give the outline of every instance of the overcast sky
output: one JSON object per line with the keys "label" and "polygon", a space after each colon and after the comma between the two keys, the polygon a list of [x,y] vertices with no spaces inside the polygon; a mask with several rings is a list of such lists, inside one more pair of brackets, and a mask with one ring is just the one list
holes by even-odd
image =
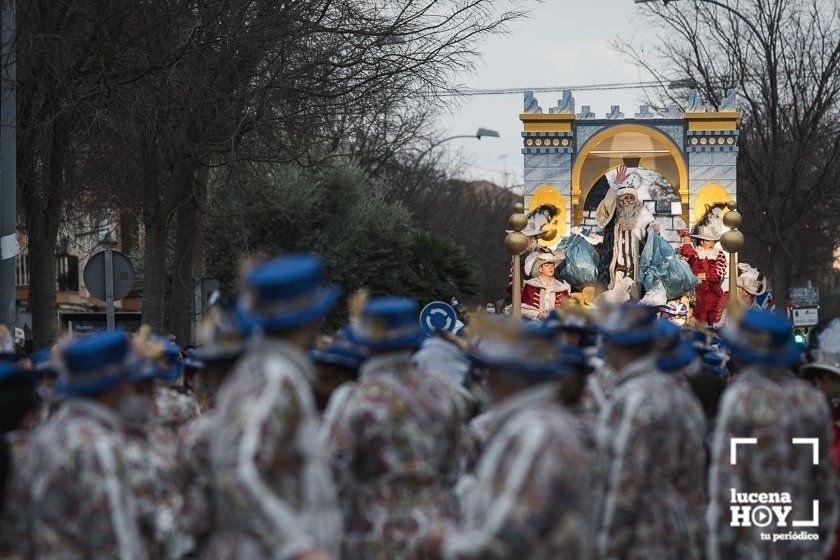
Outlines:
{"label": "overcast sky", "polygon": [[[638,7],[630,0],[546,0],[541,4],[528,3],[530,16],[515,23],[508,35],[492,37],[483,48],[483,60],[478,63],[474,74],[460,77],[464,86],[475,89],[542,87],[640,81],[651,79],[615,53],[609,43],[614,37],[631,33],[644,33],[646,29],[637,17]],[[509,186],[522,183],[521,124],[518,118],[523,106],[522,94],[462,97],[451,114],[441,114],[439,126],[443,135],[472,134],[481,126],[499,131],[501,138],[454,140],[445,144],[452,156],[458,156],[465,161],[464,179],[487,179],[504,185],[506,162]],[[574,91],[577,111],[583,105],[590,105],[595,114],[602,118],[617,103],[628,117],[638,112],[639,90]],[[536,93],[544,113],[555,104],[561,93]]]}

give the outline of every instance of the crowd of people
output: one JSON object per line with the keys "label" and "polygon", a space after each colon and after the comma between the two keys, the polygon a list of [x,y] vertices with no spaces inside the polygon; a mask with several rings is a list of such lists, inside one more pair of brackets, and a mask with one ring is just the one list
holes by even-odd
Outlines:
{"label": "crowd of people", "polygon": [[136,333],[106,332],[64,342],[24,360],[7,344],[0,359],[0,393],[3,437],[0,548],[3,558],[238,559],[571,559],[840,559],[834,543],[840,509],[837,471],[840,395],[840,319],[826,324],[806,350],[795,342],[789,322],[782,315],[744,306],[730,312],[723,328],[686,327],[681,309],[602,299],[595,307],[567,297],[553,274],[553,258],[537,256],[531,262],[533,320],[520,320],[487,307],[463,316],[464,329],[427,335],[420,329],[418,303],[400,296],[351,297],[349,324],[326,338],[320,324],[339,299],[339,289],[325,285],[321,259],[312,255],[284,255],[257,265],[245,274],[236,301],[215,303],[197,330],[197,346],[185,349],[145,328]]}

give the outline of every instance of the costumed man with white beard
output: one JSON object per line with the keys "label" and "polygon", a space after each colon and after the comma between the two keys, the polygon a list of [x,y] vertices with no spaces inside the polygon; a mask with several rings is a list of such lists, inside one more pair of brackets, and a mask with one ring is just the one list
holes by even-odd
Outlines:
{"label": "costumed man with white beard", "polygon": [[629,173],[626,166],[622,165],[617,170],[614,181],[610,181],[611,187],[597,209],[595,223],[604,230],[604,238],[601,244],[598,267],[599,273],[598,282],[605,288],[612,289],[625,278],[632,279],[634,283],[630,292],[632,299],[639,299],[639,258],[651,229],[659,234],[660,228],[654,221],[654,217],[644,206],[638,195],[638,188],[641,183],[641,179],[638,173]]}

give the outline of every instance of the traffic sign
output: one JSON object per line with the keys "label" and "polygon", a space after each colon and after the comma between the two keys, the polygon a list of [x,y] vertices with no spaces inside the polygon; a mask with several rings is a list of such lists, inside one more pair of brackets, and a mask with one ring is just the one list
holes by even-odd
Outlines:
{"label": "traffic sign", "polygon": [[791,320],[794,327],[808,327],[817,325],[819,321],[818,307],[811,307],[809,308],[793,308],[791,311]]}
{"label": "traffic sign", "polygon": [[117,251],[102,251],[92,256],[86,263],[83,274],[86,288],[94,297],[103,301],[107,300],[106,287],[106,253],[112,253],[113,266],[112,283],[114,300],[121,300],[130,293],[134,286],[135,276],[133,266],[127,256]]}
{"label": "traffic sign", "polygon": [[455,311],[452,306],[444,302],[438,301],[427,304],[420,313],[420,323],[421,327],[426,334],[430,335],[435,331],[447,331],[454,332],[457,327],[457,316]]}
{"label": "traffic sign", "polygon": [[85,285],[88,291],[95,297],[106,302],[107,331],[114,330],[114,301],[122,299],[130,293],[134,286],[134,271],[129,258],[122,253],[108,249],[92,256],[85,265],[84,274]]}
{"label": "traffic sign", "polygon": [[819,306],[819,289],[813,286],[809,280],[807,286],[801,287],[794,287],[790,289],[790,299],[793,307],[799,307],[803,308],[808,307],[815,307]]}

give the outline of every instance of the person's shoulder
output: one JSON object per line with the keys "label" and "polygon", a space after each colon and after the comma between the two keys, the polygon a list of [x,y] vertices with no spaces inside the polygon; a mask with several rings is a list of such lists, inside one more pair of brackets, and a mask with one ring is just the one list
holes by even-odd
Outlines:
{"label": "person's shoulder", "polygon": [[571,293],[571,287],[566,281],[560,280],[555,278],[553,285],[553,290],[556,292],[567,292]]}

